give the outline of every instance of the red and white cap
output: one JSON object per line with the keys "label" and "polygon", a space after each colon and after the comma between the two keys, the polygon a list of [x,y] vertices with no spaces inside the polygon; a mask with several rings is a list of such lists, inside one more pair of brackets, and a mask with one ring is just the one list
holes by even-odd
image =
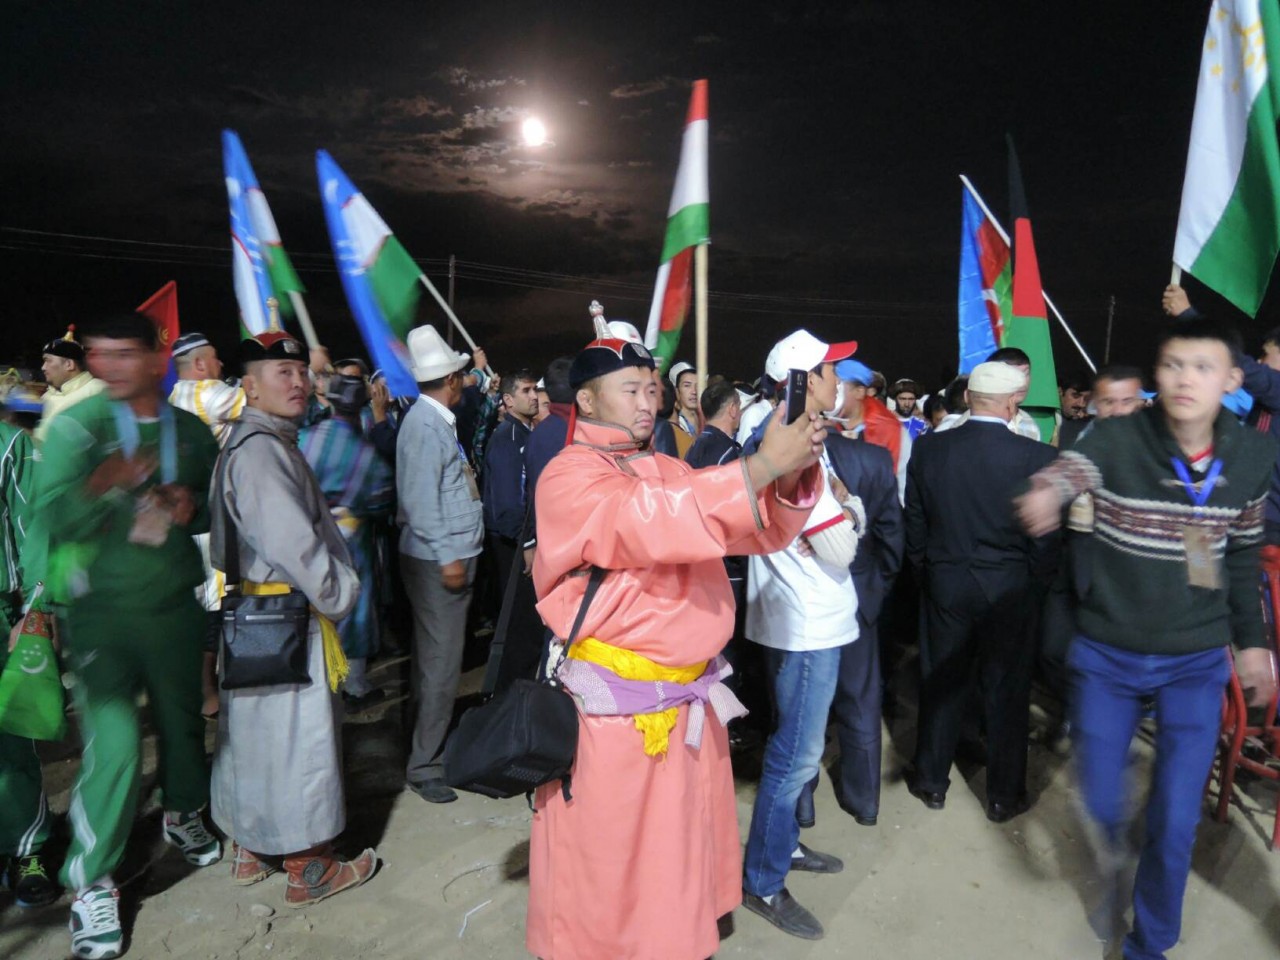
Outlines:
{"label": "red and white cap", "polygon": [[836,362],[852,356],[857,351],[857,341],[848,341],[829,344],[820,340],[806,330],[801,329],[794,332],[777,343],[766,357],[765,374],[773,380],[780,383],[787,379],[787,371],[793,369],[809,371],[826,362]]}

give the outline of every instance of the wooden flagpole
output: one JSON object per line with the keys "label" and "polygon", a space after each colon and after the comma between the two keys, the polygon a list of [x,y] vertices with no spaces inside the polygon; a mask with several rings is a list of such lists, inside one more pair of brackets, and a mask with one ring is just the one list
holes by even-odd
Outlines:
{"label": "wooden flagpole", "polygon": [[305,340],[309,348],[314,349],[321,346],[304,301],[299,292],[290,290],[289,293],[290,299],[303,332]]}
{"label": "wooden flagpole", "polygon": [[707,293],[708,273],[708,244],[704,242],[697,245],[694,252],[695,264],[694,292],[695,298],[696,348],[697,388],[699,399],[706,387],[708,375],[708,297]]}
{"label": "wooden flagpole", "polygon": [[[1097,373],[1097,367],[1083,347],[1048,294],[1042,290],[1046,304],[1092,372]],[[997,220],[966,176],[962,174],[960,178],[965,188],[979,205],[988,220],[995,228],[1003,240],[1012,249],[1010,237]]]}
{"label": "wooden flagpole", "polygon": [[[473,352],[478,349],[475,342],[447,302],[425,274],[420,274],[419,279],[441,307]],[[485,370],[491,377],[493,373],[492,368],[487,363]]]}

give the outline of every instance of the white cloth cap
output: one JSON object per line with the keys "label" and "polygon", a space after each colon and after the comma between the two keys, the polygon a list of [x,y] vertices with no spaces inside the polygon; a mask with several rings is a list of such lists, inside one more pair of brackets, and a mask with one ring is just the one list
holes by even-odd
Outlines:
{"label": "white cloth cap", "polygon": [[673,386],[678,386],[680,376],[686,372],[695,372],[694,366],[687,362],[682,361],[673,365],[669,372],[669,379]]}
{"label": "white cloth cap", "polygon": [[425,325],[411,329],[407,339],[407,344],[412,360],[411,372],[417,382],[422,383],[442,378],[463,368],[471,357],[467,354],[455,352],[443,339],[433,326]]}
{"label": "white cloth cap", "polygon": [[643,340],[637,328],[629,322],[625,321],[608,321],[608,327],[610,332],[615,338],[629,342],[639,344],[643,344]]}
{"label": "white cloth cap", "polygon": [[968,390],[972,392],[990,395],[1011,395],[1027,387],[1027,377],[1022,371],[1005,363],[988,361],[975,366],[969,375]]}

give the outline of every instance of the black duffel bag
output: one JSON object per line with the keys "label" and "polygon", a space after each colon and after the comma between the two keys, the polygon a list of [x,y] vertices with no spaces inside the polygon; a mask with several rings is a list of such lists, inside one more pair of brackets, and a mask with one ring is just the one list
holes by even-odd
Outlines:
{"label": "black duffel bag", "polygon": [[[222,512],[221,530],[226,591],[221,603],[221,629],[220,686],[227,690],[309,683],[308,641],[311,613],[307,596],[294,588],[285,594],[265,595],[247,595],[242,592],[238,540],[225,503],[210,504]],[[224,490],[230,454],[251,437],[260,434],[274,436],[264,431],[256,431],[247,435],[223,454]]]}
{"label": "black duffel bag", "polygon": [[[559,779],[568,799],[570,772],[577,749],[578,715],[572,696],[551,680],[518,678],[501,693],[464,713],[443,754],[444,779],[450,786],[500,800],[533,791],[537,787]],[[493,694],[509,624],[516,577],[524,575],[517,567],[521,553],[517,551],[517,566],[512,570],[495,634],[482,693]],[[566,653],[577,637],[592,599],[604,575],[604,569],[593,566],[583,599],[565,647]]]}

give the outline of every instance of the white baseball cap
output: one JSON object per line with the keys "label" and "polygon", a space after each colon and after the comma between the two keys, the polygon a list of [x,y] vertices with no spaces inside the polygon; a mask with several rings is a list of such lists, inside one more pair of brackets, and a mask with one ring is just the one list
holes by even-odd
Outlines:
{"label": "white baseball cap", "polygon": [[829,344],[820,340],[806,330],[801,329],[790,334],[774,346],[766,358],[765,373],[771,379],[780,383],[787,379],[787,371],[793,369],[810,371],[825,362],[835,362],[846,359],[855,353],[858,345],[856,340]]}

